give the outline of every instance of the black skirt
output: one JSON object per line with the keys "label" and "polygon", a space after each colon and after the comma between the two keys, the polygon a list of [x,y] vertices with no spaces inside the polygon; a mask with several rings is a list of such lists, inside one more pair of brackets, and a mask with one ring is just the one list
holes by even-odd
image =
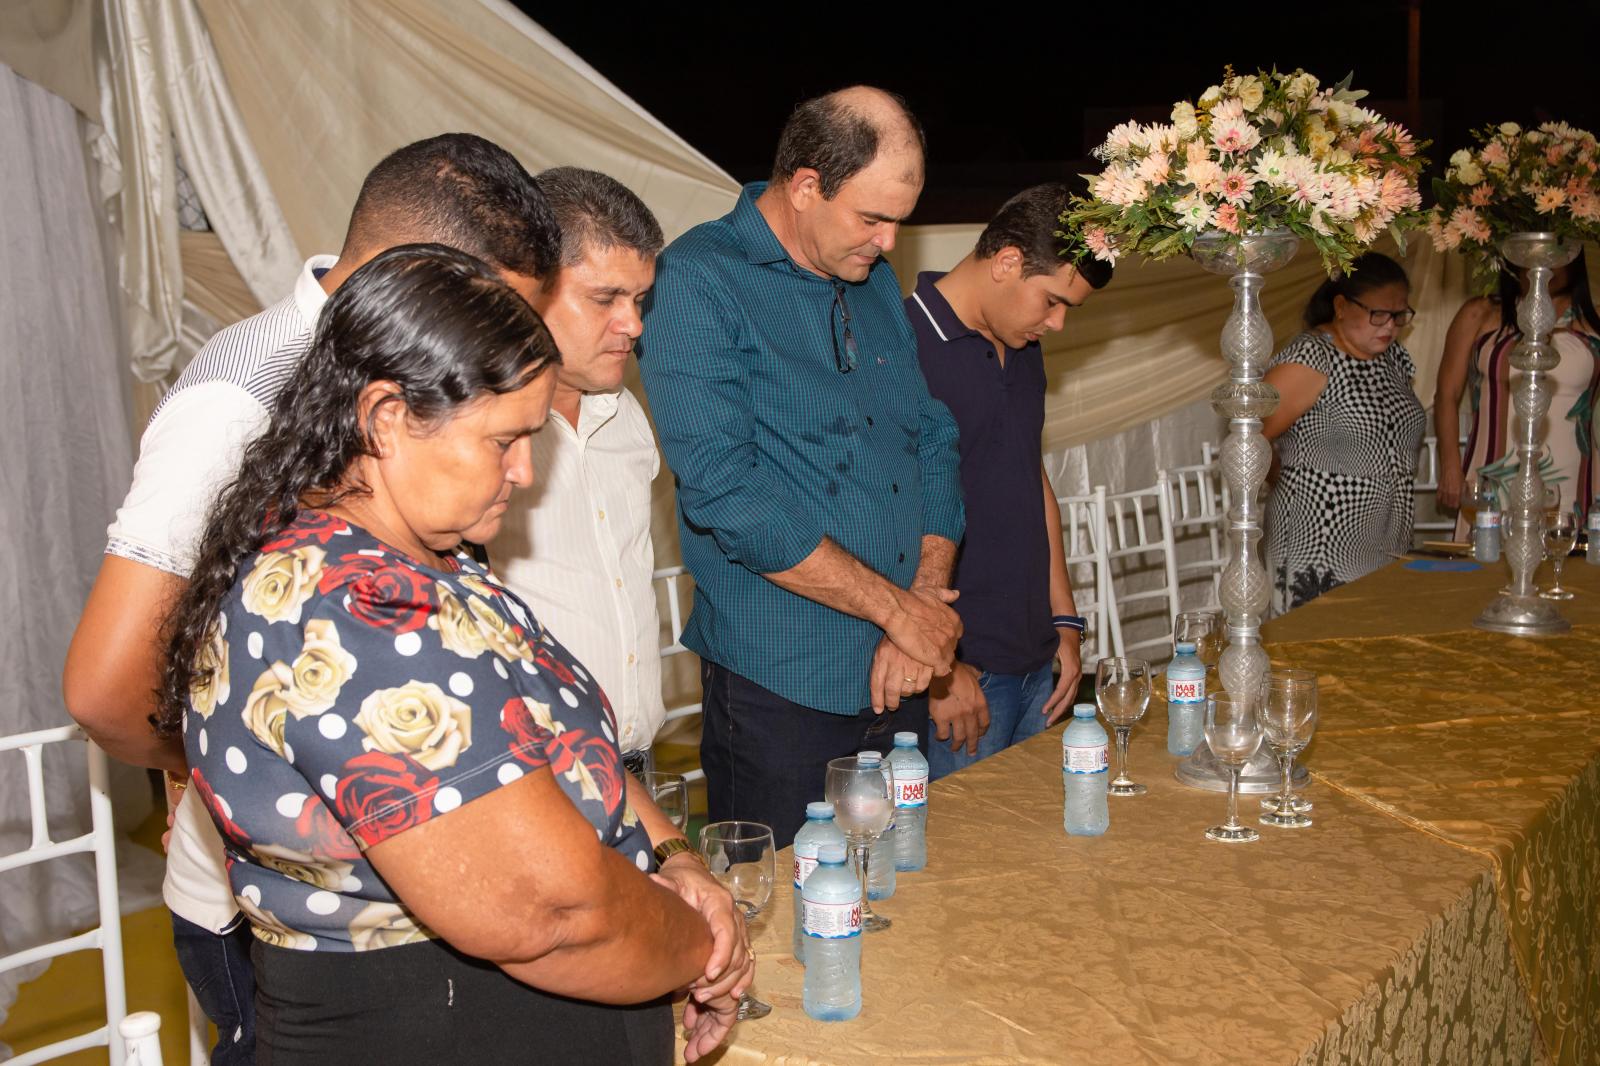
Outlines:
{"label": "black skirt", "polygon": [[411,1066],[469,1063],[479,1066],[593,1066],[598,1063],[655,1066],[673,1062],[674,1019],[668,999],[626,1007],[599,1005],[544,993],[513,979],[492,964],[466,956],[437,940],[359,953],[309,952],[274,947],[257,940],[251,948],[256,980],[256,1063],[260,1066]]}

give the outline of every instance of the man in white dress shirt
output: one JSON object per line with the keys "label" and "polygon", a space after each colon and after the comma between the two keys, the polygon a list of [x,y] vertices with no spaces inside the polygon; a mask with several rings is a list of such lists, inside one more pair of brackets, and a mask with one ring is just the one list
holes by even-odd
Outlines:
{"label": "man in white dress shirt", "polygon": [[562,240],[560,268],[544,281],[534,301],[563,354],[549,421],[532,439],[535,484],[506,516],[489,553],[495,572],[532,607],[539,621],[597,678],[618,718],[618,743],[631,770],[648,768],[649,750],[664,717],[660,678],[660,630],[652,578],[651,483],[661,466],[650,423],[639,401],[622,384],[631,351],[642,330],[641,307],[651,288],[663,236],[656,219],[637,196],[614,179],[593,171],[564,166],[543,172],[537,179],[561,228]]}

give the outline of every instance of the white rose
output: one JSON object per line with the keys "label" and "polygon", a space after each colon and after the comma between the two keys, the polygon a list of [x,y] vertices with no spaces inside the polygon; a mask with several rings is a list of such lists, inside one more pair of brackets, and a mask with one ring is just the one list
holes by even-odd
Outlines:
{"label": "white rose", "polygon": [[288,552],[278,551],[263,553],[244,581],[242,601],[246,610],[271,622],[285,621],[299,624],[302,606],[313,593],[322,570],[324,551],[317,546],[305,546]]}
{"label": "white rose", "polygon": [[462,605],[460,600],[442,584],[436,585],[440,609],[429,617],[427,625],[438,632],[444,648],[464,658],[474,659],[487,650],[489,646],[470,611]]}
{"label": "white rose", "polygon": [[1466,149],[1458,149],[1449,158],[1449,162],[1450,166],[1458,168],[1471,161],[1472,157],[1471,152]]}
{"label": "white rose", "polygon": [[353,949],[358,952],[401,946],[434,938],[434,934],[425,928],[403,907],[389,903],[375,902],[368,905],[350,922],[348,929]]}
{"label": "white rose", "polygon": [[1187,101],[1180,101],[1174,105],[1171,114],[1171,120],[1180,137],[1187,138],[1195,136],[1198,131],[1198,125],[1195,107]]}
{"label": "white rose", "polygon": [[1483,172],[1477,163],[1470,160],[1456,167],[1456,178],[1465,185],[1474,185],[1480,183],[1484,178]]}
{"label": "white rose", "polygon": [[1253,112],[1262,102],[1264,98],[1264,88],[1258,77],[1251,75],[1247,75],[1238,79],[1235,92],[1246,111]]}
{"label": "white rose", "polygon": [[207,639],[196,655],[190,685],[190,707],[203,718],[210,718],[217,706],[227,701],[230,693],[229,652],[225,636],[226,617],[220,614]]}
{"label": "white rose", "polygon": [[365,698],[354,722],[366,735],[362,742],[365,749],[408,755],[429,770],[439,770],[454,765],[459,755],[471,746],[471,709],[467,704],[446,693],[435,684],[413,680],[400,687],[374,691]]}
{"label": "white rose", "polygon": [[289,710],[289,695],[293,682],[293,674],[287,665],[278,662],[271,665],[258,676],[246,701],[242,714],[244,724],[262,743],[281,757],[284,752],[284,730]]}
{"label": "white rose", "polygon": [[333,621],[317,619],[306,624],[302,651],[292,664],[292,686],[286,697],[289,709],[298,719],[323,713],[334,705],[341,687],[357,669],[357,660],[344,650]]}
{"label": "white rose", "polygon": [[530,661],[533,657],[533,653],[527,642],[500,614],[478,597],[472,595],[468,600],[468,608],[473,616],[480,634],[490,649],[504,659],[515,661]]}
{"label": "white rose", "polygon": [[1509,137],[1513,137],[1521,132],[1521,128],[1517,123],[1511,122],[1501,123],[1498,128],[1500,133],[1504,136]]}
{"label": "white rose", "polygon": [[251,923],[253,935],[269,945],[296,950],[314,950],[316,945],[315,938],[309,934],[288,927],[274,913],[261,909],[246,896],[236,895],[236,902]]}
{"label": "white rose", "polygon": [[1199,105],[1204,108],[1209,108],[1215,105],[1222,95],[1222,90],[1220,86],[1216,85],[1212,85],[1206,89],[1204,93],[1199,97]]}
{"label": "white rose", "polygon": [[253,844],[251,850],[261,864],[292,879],[326,891],[340,892],[353,871],[352,863],[319,857],[275,845]]}

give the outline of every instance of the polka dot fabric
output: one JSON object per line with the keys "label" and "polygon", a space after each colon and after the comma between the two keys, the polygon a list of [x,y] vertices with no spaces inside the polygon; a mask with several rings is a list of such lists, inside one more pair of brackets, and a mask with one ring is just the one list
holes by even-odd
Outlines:
{"label": "polka dot fabric", "polygon": [[224,838],[233,890],[256,935],[270,944],[305,950],[364,952],[430,937],[363,859],[364,849],[537,772],[548,772],[602,840],[644,871],[653,867],[648,838],[627,804],[613,712],[601,690],[508,589],[464,553],[449,571],[425,567],[340,519],[312,510],[245,563],[200,661],[183,730],[194,783]]}
{"label": "polka dot fabric", "polygon": [[1308,330],[1298,335],[1275,356],[1271,364],[1299,363],[1327,376],[1327,385],[1316,401],[1276,442],[1281,470],[1267,507],[1265,551],[1267,569],[1273,583],[1272,614],[1278,614],[1378,568],[1411,546],[1415,466],[1427,418],[1410,385],[1416,371],[1409,355],[1397,342],[1373,359],[1356,359],[1340,351],[1324,333]]}

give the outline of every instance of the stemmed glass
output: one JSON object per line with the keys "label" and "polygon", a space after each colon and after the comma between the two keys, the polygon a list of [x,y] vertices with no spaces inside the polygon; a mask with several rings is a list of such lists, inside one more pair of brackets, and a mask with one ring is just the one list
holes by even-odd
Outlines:
{"label": "stemmed glass", "polygon": [[1202,642],[1210,635],[1215,615],[1207,611],[1187,611],[1179,614],[1175,621],[1174,643],[1192,643],[1196,645],[1196,653],[1198,657]]}
{"label": "stemmed glass", "polygon": [[1252,758],[1261,745],[1263,731],[1251,698],[1221,692],[1208,694],[1205,724],[1205,736],[1214,755],[1229,769],[1229,797],[1227,823],[1206,829],[1205,835],[1209,839],[1224,842],[1251,842],[1259,839],[1259,834],[1255,829],[1241,825],[1237,817],[1237,794],[1239,779],[1243,766]]}
{"label": "stemmed glass", "polygon": [[1545,513],[1543,535],[1545,548],[1551,560],[1553,572],[1553,586],[1538,593],[1542,599],[1567,600],[1574,598],[1574,593],[1561,587],[1562,569],[1576,542],[1576,518],[1572,511],[1556,509]]}
{"label": "stemmed glass", "polygon": [[648,771],[637,775],[662,813],[681,831],[687,831],[689,817],[689,805],[686,777],[681,774],[657,771]]}
{"label": "stemmed glass", "polygon": [[855,755],[830,760],[826,771],[825,797],[834,807],[836,823],[852,847],[861,886],[862,926],[864,932],[881,931],[890,927],[891,921],[872,912],[868,892],[868,850],[889,826],[893,812],[893,768],[886,760],[871,766],[862,764]]}
{"label": "stemmed glass", "polygon": [[[700,832],[700,850],[712,875],[728,890],[748,923],[752,921],[770,900],[775,876],[775,842],[771,828],[757,822],[725,821],[708,824]],[[772,1007],[747,993],[741,995],[737,1011],[738,1020],[759,1019],[770,1014]]]}
{"label": "stemmed glass", "polygon": [[1225,646],[1224,618],[1220,610],[1209,609],[1192,613],[1205,618],[1207,628],[1203,636],[1197,640],[1196,655],[1208,669],[1208,686]]}
{"label": "stemmed glass", "polygon": [[1266,744],[1278,759],[1281,775],[1281,788],[1269,812],[1261,815],[1260,822],[1265,825],[1287,828],[1308,828],[1313,822],[1305,813],[1312,806],[1302,800],[1297,803],[1291,786],[1294,757],[1310,742],[1316,726],[1318,711],[1317,677],[1311,670],[1286,669],[1272,670],[1263,681],[1258,712]]}
{"label": "stemmed glass", "polygon": [[1109,657],[1098,661],[1095,695],[1101,713],[1114,728],[1117,740],[1119,773],[1108,787],[1108,794],[1119,796],[1136,796],[1147,793],[1147,787],[1132,781],[1127,774],[1128,744],[1132,727],[1144,716],[1151,694],[1150,668],[1146,661],[1137,658]]}

